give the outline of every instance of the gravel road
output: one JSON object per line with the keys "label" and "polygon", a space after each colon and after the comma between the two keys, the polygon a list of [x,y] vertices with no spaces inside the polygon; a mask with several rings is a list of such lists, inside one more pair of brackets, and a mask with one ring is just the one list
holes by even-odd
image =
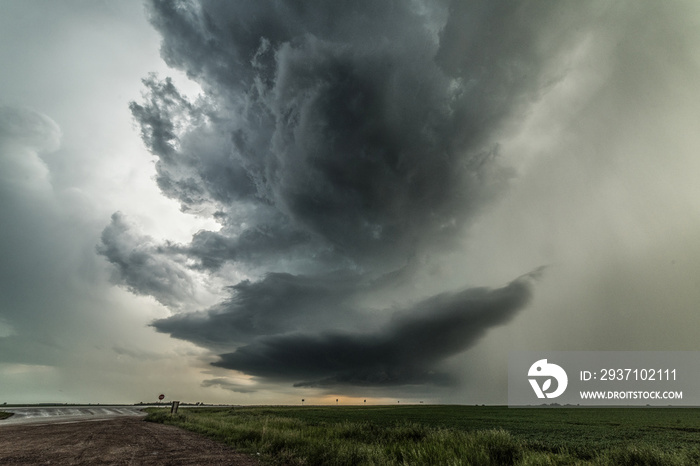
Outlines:
{"label": "gravel road", "polygon": [[62,421],[45,424],[0,424],[0,465],[42,465],[46,464],[67,465],[234,465],[239,466],[260,465],[256,459],[194,433],[188,432],[175,427],[147,422],[134,416],[105,419]]}

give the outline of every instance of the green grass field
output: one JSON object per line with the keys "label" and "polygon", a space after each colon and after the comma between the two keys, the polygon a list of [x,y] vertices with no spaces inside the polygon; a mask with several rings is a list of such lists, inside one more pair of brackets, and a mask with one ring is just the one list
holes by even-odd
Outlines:
{"label": "green grass field", "polygon": [[226,443],[241,451],[256,455],[269,464],[328,465],[570,465],[685,465],[700,464],[700,409],[668,408],[577,408],[537,409],[494,407],[415,405],[411,406],[341,407],[276,407],[188,408],[171,417],[168,410],[151,409],[147,420],[180,426]]}

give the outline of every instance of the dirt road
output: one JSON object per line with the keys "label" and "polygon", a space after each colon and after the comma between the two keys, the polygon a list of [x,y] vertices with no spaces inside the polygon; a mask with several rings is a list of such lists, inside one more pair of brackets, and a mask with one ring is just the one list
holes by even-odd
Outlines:
{"label": "dirt road", "polygon": [[255,458],[238,453],[227,447],[198,435],[170,426],[146,422],[141,417],[121,417],[110,419],[102,419],[43,424],[0,425],[0,465],[42,465],[46,464],[67,465],[223,465],[250,466],[259,464]]}

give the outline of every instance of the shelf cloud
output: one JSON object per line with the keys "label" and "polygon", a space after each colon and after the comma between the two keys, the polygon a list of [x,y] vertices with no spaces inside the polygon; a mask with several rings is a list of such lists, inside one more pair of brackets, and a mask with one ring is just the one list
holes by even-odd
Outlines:
{"label": "shelf cloud", "polygon": [[297,333],[261,337],[231,353],[221,354],[221,360],[213,365],[275,380],[291,380],[298,386],[362,385],[447,384],[454,382],[449,374],[440,371],[440,362],[472,346],[490,327],[506,323],[528,303],[531,293],[530,280],[534,277],[526,276],[496,290],[475,288],[436,295],[396,314],[390,323],[373,332],[357,333],[330,331],[315,334]]}

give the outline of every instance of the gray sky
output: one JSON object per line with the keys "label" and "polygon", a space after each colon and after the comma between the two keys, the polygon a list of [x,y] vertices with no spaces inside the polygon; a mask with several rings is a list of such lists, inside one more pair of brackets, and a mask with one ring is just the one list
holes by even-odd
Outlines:
{"label": "gray sky", "polygon": [[0,403],[53,401],[116,402],[150,401],[163,391],[170,399],[236,403],[287,403],[342,400],[505,403],[507,352],[511,350],[697,350],[700,292],[700,136],[700,7],[694,2],[371,2],[165,2],[32,1],[0,0],[0,243]]}

